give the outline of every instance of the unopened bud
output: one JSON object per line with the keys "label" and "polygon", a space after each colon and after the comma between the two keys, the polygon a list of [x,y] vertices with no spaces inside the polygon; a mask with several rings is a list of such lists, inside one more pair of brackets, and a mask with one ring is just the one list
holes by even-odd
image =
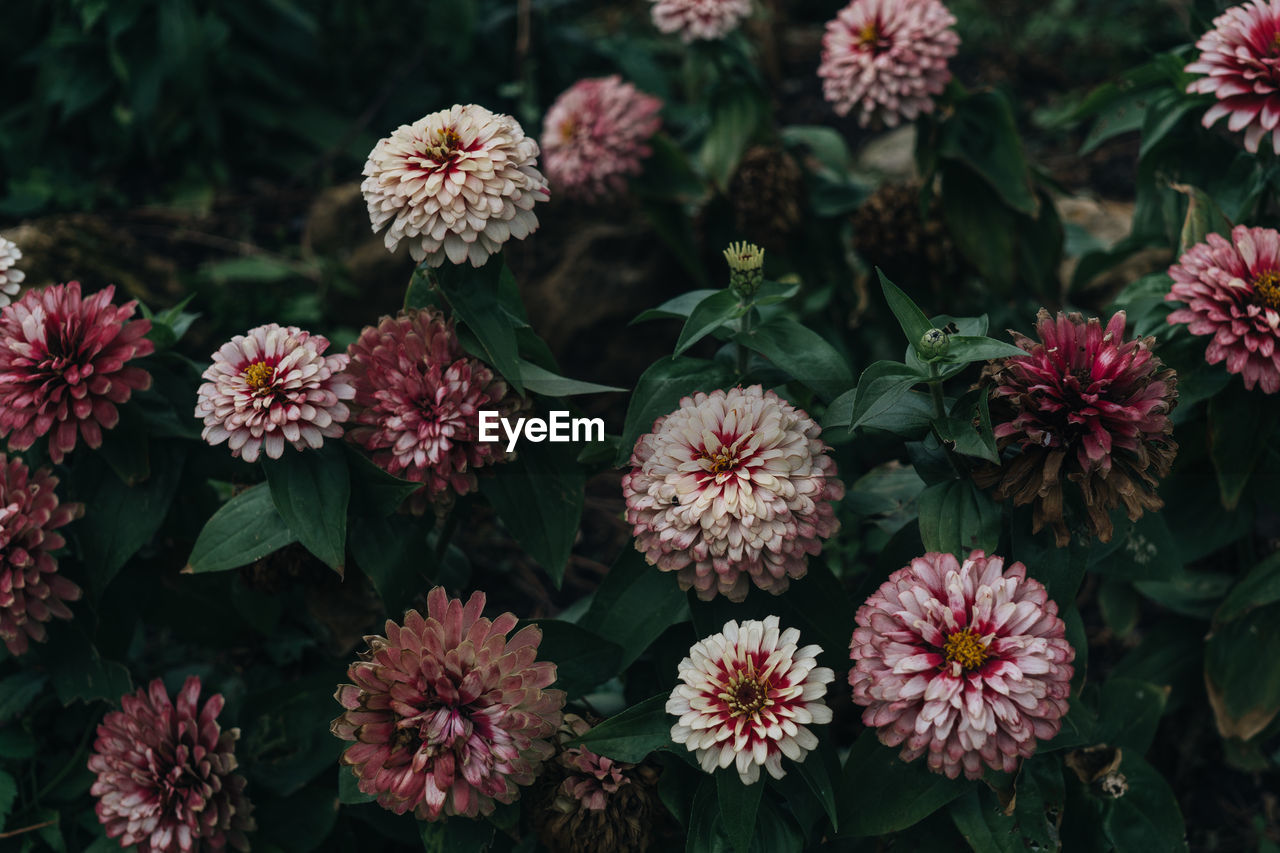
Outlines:
{"label": "unopened bud", "polygon": [[938,328],[932,328],[923,334],[917,346],[918,353],[922,358],[929,359],[940,357],[946,355],[949,349],[949,335],[945,330]]}
{"label": "unopened bud", "polygon": [[740,242],[731,244],[723,252],[730,269],[730,287],[742,298],[749,299],[757,292],[763,280],[763,266],[764,250],[754,244]]}

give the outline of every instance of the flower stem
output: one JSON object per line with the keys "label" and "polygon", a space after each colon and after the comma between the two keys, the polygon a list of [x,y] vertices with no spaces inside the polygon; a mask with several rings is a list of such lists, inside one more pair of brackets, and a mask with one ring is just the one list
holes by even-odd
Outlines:
{"label": "flower stem", "polygon": [[940,380],[938,377],[938,368],[936,363],[929,363],[930,377],[929,386],[934,409],[934,415],[935,419],[940,420],[946,418],[944,399]]}
{"label": "flower stem", "polygon": [[[750,352],[740,339],[737,345],[737,372],[740,378],[744,377],[747,372]],[[740,335],[744,337],[751,333],[752,318],[753,308],[749,307],[747,311],[743,316],[740,325]]]}

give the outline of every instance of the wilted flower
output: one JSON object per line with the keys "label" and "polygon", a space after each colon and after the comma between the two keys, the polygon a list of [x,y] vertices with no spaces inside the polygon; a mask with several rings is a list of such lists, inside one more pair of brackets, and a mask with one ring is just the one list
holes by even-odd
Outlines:
{"label": "wilted flower", "polygon": [[233,455],[254,463],[264,447],[268,458],[281,458],[286,442],[298,449],[321,448],[324,438],[340,437],[350,412],[342,401],[351,399],[355,392],[343,370],[347,367],[347,354],[324,355],[330,341],[295,327],[282,327],[272,322],[234,337],[212,355],[212,363],[203,373],[195,415],[204,419],[203,438],[214,446],[226,441]]}
{"label": "wilted flower", "polygon": [[843,116],[856,109],[860,126],[879,125],[896,126],[902,119],[911,120],[934,110],[934,98],[942,93],[951,76],[947,61],[957,52],[959,38],[951,28],[957,20],[939,0],[854,0],[826,25],[820,69],[825,98],[834,105],[836,114]]}
{"label": "wilted flower", "polygon": [[662,124],[658,113],[662,106],[661,99],[640,92],[632,85],[614,76],[580,80],[559,96],[545,115],[542,143],[546,173],[552,185],[569,196],[595,201],[622,194],[626,188],[626,176],[640,174],[642,161],[651,154],[648,142]]}
{"label": "wilted flower", "polygon": [[1260,387],[1268,395],[1280,390],[1280,234],[1273,229],[1234,227],[1230,241],[1217,234],[1209,234],[1206,242],[1191,247],[1169,271],[1174,283],[1166,300],[1185,302],[1188,306],[1171,312],[1167,319],[1171,324],[1185,323],[1192,334],[1213,336],[1206,349],[1206,361],[1212,365],[1225,361],[1228,372],[1242,375],[1246,388]]}
{"label": "wilted flower", "polygon": [[832,503],[845,493],[818,426],[809,416],[759,385],[685,397],[676,411],[655,421],[652,432],[637,440],[630,461],[633,469],[622,478],[628,522],[633,525],[637,548],[662,571],[677,571],[681,589],[695,588],[700,599],[709,600],[720,592],[733,601],[744,600],[751,582],[776,595],[807,571],[807,555],[820,553],[822,540],[839,530]]}
{"label": "wilted flower", "polygon": [[511,116],[495,114],[477,105],[456,105],[400,127],[376,144],[364,166],[362,189],[375,233],[388,225],[384,243],[393,252],[402,239],[408,240],[413,259],[437,268],[447,258],[455,265],[467,261],[479,267],[511,237],[523,239],[538,228],[533,206],[549,197],[546,181],[534,164],[540,148]]}
{"label": "wilted flower", "polygon": [[761,765],[775,778],[783,778],[782,755],[800,763],[819,742],[807,725],[829,723],[833,715],[822,699],[835,675],[831,669],[816,666],[821,648],[813,644],[799,649],[799,631],[792,627],[780,633],[778,616],[768,616],[762,621],[727,622],[721,632],[697,642],[679,665],[679,682],[665,705],[667,712],[680,718],[671,731],[671,739],[695,753],[703,770],[709,773],[734,765],[744,785],[757,783]]}
{"label": "wilted flower", "polygon": [[402,626],[388,619],[385,636],[369,637],[369,651],[347,671],[354,684],[340,685],[335,695],[346,711],[331,724],[334,736],[356,743],[345,750],[341,761],[353,768],[360,790],[399,815],[412,810],[419,819],[436,820],[444,816],[490,814],[496,802],[511,803],[518,797],[518,786],[532,784],[540,766],[554,751],[550,740],[561,723],[565,692],[545,689],[556,680],[556,664],[535,661],[542,630],[529,625],[507,640],[518,619],[508,612],[491,621],[481,616],[486,596],[476,591],[465,605],[438,587],[429,592],[427,618],[410,609]]}
{"label": "wilted flower", "polygon": [[1213,21],[1214,28],[1203,35],[1196,44],[1201,53],[1197,60],[1186,67],[1186,72],[1207,75],[1188,84],[1187,92],[1214,95],[1218,100],[1204,115],[1202,124],[1209,128],[1223,117],[1228,117],[1228,129],[1233,132],[1245,131],[1244,145],[1249,152],[1256,152],[1263,137],[1271,133],[1274,152],[1280,155],[1280,135],[1273,133],[1280,121],[1280,0],[1252,0],[1227,10]]}
{"label": "wilted flower", "polygon": [[239,736],[239,729],[222,730],[216,720],[225,702],[220,694],[214,694],[200,708],[201,679],[188,677],[173,704],[159,678],[120,701],[123,710],[108,712],[97,729],[97,738],[87,767],[98,776],[90,791],[98,800],[96,810],[109,838],[118,838],[121,846],[135,845],[143,853],[165,853],[221,850],[228,846],[241,850],[250,849],[245,834],[255,829],[250,801],[244,796],[245,778],[235,772],[234,745]]}
{"label": "wilted flower", "polygon": [[20,290],[26,274],[21,270],[15,268],[16,262],[21,259],[22,254],[17,245],[0,236],[0,307],[8,306]]}
{"label": "wilted flower", "polygon": [[927,209],[921,209],[921,183],[912,182],[882,182],[850,217],[853,246],[868,268],[880,267],[890,279],[928,288],[937,303],[953,302],[956,296],[954,282],[962,273],[964,264],[943,218],[939,195],[931,193]]}
{"label": "wilted flower", "polygon": [[28,450],[38,437],[49,434],[49,456],[58,464],[77,444],[77,433],[91,448],[101,447],[103,431],[113,428],[120,420],[116,405],[126,402],[134,391],[150,387],[151,375],[127,362],[155,351],[153,343],[144,337],[150,329],[149,319],[129,320],[136,308],[135,300],[118,307],[111,304],[114,288],[110,286],[82,300],[78,281],[27,292],[22,299],[0,310],[0,437],[7,436],[11,450]]}
{"label": "wilted flower", "polygon": [[53,552],[65,545],[64,536],[54,531],[83,514],[83,504],[60,503],[55,491],[58,480],[45,468],[32,474],[22,460],[0,454],[0,635],[12,655],[22,655],[27,649],[29,640],[44,641],[45,623],[54,617],[70,619],[72,614],[65,602],[77,600],[81,594],[80,587],[59,573]]}
{"label": "wilted flower", "polygon": [[653,22],[659,31],[670,34],[678,34],[685,43],[697,40],[720,40],[738,27],[751,14],[751,0],[649,0],[655,4],[652,10]]}
{"label": "wilted flower", "polygon": [[985,765],[997,771],[1014,772],[1019,758],[1033,755],[1037,741],[1055,737],[1068,706],[1074,651],[1065,638],[1065,626],[1042,584],[1026,576],[1026,566],[1016,562],[1003,572],[1003,558],[975,551],[961,564],[952,554],[928,553],[892,574],[858,611],[851,646],[853,700],[866,707],[862,719],[888,747],[902,746],[901,759],[910,762],[926,754],[929,769],[955,779],[962,770],[968,778],[979,778]]}
{"label": "wilted flower", "polygon": [[[624,762],[617,762],[607,757],[598,755],[584,745],[564,749],[557,759],[566,772],[566,777],[560,787],[560,793],[578,807],[593,811],[600,811],[604,809],[609,796],[617,792],[619,788],[631,782],[624,772],[635,766]],[[570,739],[586,734],[592,726],[577,715],[570,714],[565,716],[561,732]]]}
{"label": "wilted flower", "polygon": [[409,499],[413,510],[421,514],[430,502],[439,505],[477,489],[475,470],[507,459],[502,442],[479,442],[478,412],[483,409],[510,415],[520,406],[520,398],[485,364],[464,354],[452,323],[436,308],[423,308],[381,318],[376,326],[366,327],[350,348],[349,376],[355,388],[355,424],[349,431],[349,438],[369,451],[374,462],[390,473],[425,485]]}
{"label": "wilted flower", "polygon": [[735,227],[752,241],[768,248],[785,249],[788,241],[799,229],[803,221],[803,203],[805,195],[804,174],[794,157],[784,149],[765,146],[753,146],[745,152],[729,183],[728,197],[733,208]]}
{"label": "wilted flower", "polygon": [[1000,450],[1016,444],[1020,453],[1000,465],[980,469],[973,475],[980,486],[993,487],[1000,500],[1013,499],[1016,505],[1033,505],[1033,531],[1052,526],[1059,547],[1071,541],[1064,515],[1064,481],[1078,484],[1091,530],[1105,543],[1114,532],[1109,513],[1122,505],[1132,521],[1163,505],[1156,492],[1160,479],[1167,475],[1177,450],[1168,414],[1177,402],[1176,377],[1151,350],[1152,339],[1125,341],[1125,312],[1115,314],[1104,329],[1098,319],[1060,313],[1054,318],[1042,308],[1037,319],[1038,342],[1012,331],[1014,343],[1029,353],[990,363],[983,374],[991,383],[992,419]]}

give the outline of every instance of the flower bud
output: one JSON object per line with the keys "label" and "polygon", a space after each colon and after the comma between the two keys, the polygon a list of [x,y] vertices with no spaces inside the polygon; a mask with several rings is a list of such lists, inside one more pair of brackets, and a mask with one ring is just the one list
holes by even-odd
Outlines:
{"label": "flower bud", "polygon": [[764,250],[754,244],[740,242],[731,244],[723,252],[730,269],[730,286],[739,297],[745,300],[752,298],[758,290],[763,280],[763,264]]}
{"label": "flower bud", "polygon": [[921,338],[916,348],[920,356],[925,359],[931,359],[947,355],[949,348],[949,335],[945,330],[938,328],[930,328]]}

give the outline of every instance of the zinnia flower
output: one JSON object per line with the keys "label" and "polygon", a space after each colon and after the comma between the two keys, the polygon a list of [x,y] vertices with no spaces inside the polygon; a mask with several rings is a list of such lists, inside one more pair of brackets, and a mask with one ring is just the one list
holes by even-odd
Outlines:
{"label": "zinnia flower", "polygon": [[658,30],[668,34],[678,34],[683,41],[687,43],[697,40],[720,40],[738,27],[751,13],[751,0],[650,0],[655,4],[652,10],[652,19]]}
{"label": "zinnia flower", "polygon": [[962,770],[969,779],[979,778],[985,765],[997,771],[1015,772],[1019,758],[1033,755],[1037,741],[1055,737],[1067,710],[1074,651],[1065,638],[1065,626],[1042,584],[1026,576],[1026,566],[1016,562],[1003,572],[1003,558],[974,551],[962,564],[952,554],[928,553],[892,574],[857,612],[851,648],[854,666],[849,676],[855,702],[866,707],[861,719],[891,748],[902,744],[901,758],[909,763],[926,754],[929,769],[955,779]]}
{"label": "zinnia flower", "polygon": [[630,462],[634,469],[622,478],[628,521],[633,526],[637,549],[662,571],[677,571],[681,589],[695,588],[700,599],[709,600],[719,592],[736,602],[745,599],[750,581],[776,595],[807,571],[807,555],[820,553],[822,540],[839,530],[832,503],[845,493],[818,426],[809,416],[759,385],[685,397],[676,411],[655,421],[653,431],[637,440]]}
{"label": "zinnia flower", "polygon": [[238,774],[234,748],[239,729],[222,730],[216,719],[225,704],[221,694],[212,695],[200,708],[201,679],[189,675],[173,704],[160,679],[121,699],[122,710],[109,712],[100,724],[88,768],[98,775],[89,793],[98,798],[96,812],[109,837],[118,838],[122,847],[136,845],[140,853],[164,853],[223,850],[228,845],[240,850],[250,849],[245,834],[255,829],[251,804],[244,795],[245,779]]}
{"label": "zinnia flower", "polygon": [[204,419],[203,438],[214,446],[226,441],[233,455],[254,463],[264,447],[268,458],[281,458],[286,442],[298,449],[321,448],[324,438],[340,437],[350,412],[342,401],[351,399],[355,392],[344,373],[348,360],[347,354],[325,355],[329,340],[294,327],[282,327],[272,322],[236,336],[212,355],[212,364],[203,372],[195,415]]}
{"label": "zinnia flower", "polygon": [[959,38],[951,28],[957,20],[939,0],[854,0],[827,24],[819,75],[823,80],[824,95],[841,117],[856,109],[860,126],[877,125],[896,126],[902,119],[911,120],[934,110],[934,98],[942,93],[951,76],[947,61],[957,52]]}
{"label": "zinnia flower", "polygon": [[83,504],[60,503],[55,491],[58,480],[45,468],[32,474],[22,460],[0,454],[0,635],[12,655],[21,655],[27,650],[29,638],[39,642],[45,639],[45,623],[54,617],[70,619],[72,614],[65,602],[79,599],[82,590],[58,571],[58,563],[51,553],[65,545],[65,537],[54,531],[83,514]]}
{"label": "zinnia flower", "polygon": [[1280,391],[1280,262],[1280,234],[1273,229],[1234,227],[1230,241],[1217,234],[1209,234],[1206,242],[1192,246],[1168,272],[1174,282],[1166,300],[1185,302],[1187,306],[1171,312],[1167,319],[1171,324],[1185,323],[1192,334],[1212,336],[1205,353],[1208,364],[1226,363],[1227,372],[1242,375],[1247,390],[1259,385],[1268,395]]}
{"label": "zinnia flower", "polygon": [[830,723],[833,715],[822,699],[835,675],[831,669],[816,666],[821,648],[813,644],[799,649],[799,630],[792,628],[779,632],[779,617],[770,615],[762,621],[727,622],[721,632],[699,641],[679,665],[679,682],[666,703],[666,711],[680,719],[671,729],[671,739],[695,753],[703,770],[708,773],[734,765],[744,785],[757,783],[761,765],[777,780],[786,775],[780,762],[783,755],[799,763],[819,742],[807,725]]}
{"label": "zinnia flower", "polygon": [[640,174],[642,161],[652,153],[647,143],[662,124],[657,112],[663,107],[660,99],[643,93],[615,76],[580,80],[559,96],[546,114],[542,137],[545,167],[551,183],[568,196],[594,201],[622,194],[626,188],[626,176]]}
{"label": "zinnia flower", "polygon": [[1227,10],[1213,21],[1214,28],[1203,35],[1195,45],[1201,52],[1197,60],[1186,67],[1186,72],[1207,75],[1188,84],[1187,92],[1214,95],[1218,100],[1204,115],[1202,124],[1208,128],[1224,117],[1228,117],[1228,129],[1233,132],[1245,130],[1244,145],[1249,152],[1256,152],[1263,137],[1271,133],[1274,152],[1280,155],[1280,135],[1273,133],[1280,122],[1280,0],[1251,0]]}
{"label": "zinnia flower", "polygon": [[[608,797],[631,782],[623,771],[631,769],[633,765],[598,755],[584,745],[565,749],[557,759],[566,772],[566,777],[561,784],[560,793],[582,808],[592,811],[604,810]],[[583,735],[590,731],[591,725],[576,715],[570,714],[565,716],[561,732],[569,739]]]}
{"label": "zinnia flower", "polygon": [[134,392],[151,386],[148,372],[127,362],[154,352],[154,345],[144,337],[152,325],[147,319],[129,320],[136,308],[135,300],[118,307],[110,304],[115,290],[110,286],[82,300],[78,281],[27,292],[22,299],[0,310],[0,437],[8,436],[10,450],[27,450],[37,438],[49,434],[49,456],[57,464],[77,445],[77,435],[92,448],[101,447],[103,431],[113,428],[120,420],[116,405],[126,402]]}
{"label": "zinnia flower", "polygon": [[465,606],[438,587],[429,592],[427,618],[410,609],[402,626],[387,620],[387,637],[369,637],[369,651],[347,671],[354,684],[340,684],[335,696],[346,711],[332,723],[332,732],[340,739],[357,742],[345,750],[341,763],[352,766],[360,791],[376,797],[380,805],[399,814],[412,810],[419,819],[436,820],[443,816],[491,814],[496,802],[511,803],[519,796],[518,786],[529,785],[554,749],[550,740],[561,723],[565,692],[545,689],[557,678],[554,663],[535,661],[542,630],[529,625],[507,640],[518,619],[508,612],[491,621],[482,617],[485,595],[475,591]]}
{"label": "zinnia flower", "polygon": [[487,365],[464,354],[453,325],[437,308],[424,308],[381,318],[377,326],[366,327],[350,348],[349,376],[355,388],[355,423],[348,437],[369,451],[374,462],[391,474],[425,485],[409,499],[414,512],[423,513],[428,503],[445,506],[456,495],[464,495],[477,489],[476,469],[503,461],[508,457],[501,442],[479,442],[478,413],[481,409],[498,411],[504,417],[513,413],[522,402]]}
{"label": "zinnia flower", "polygon": [[13,297],[19,293],[26,274],[21,270],[15,268],[16,262],[21,259],[22,254],[16,244],[0,236],[0,308],[9,305]]}
{"label": "zinnia flower", "polygon": [[549,197],[546,181],[534,164],[540,149],[513,118],[473,105],[456,105],[400,127],[376,144],[364,166],[362,189],[375,233],[388,225],[384,244],[393,252],[403,238],[408,240],[412,258],[436,268],[447,258],[456,265],[466,260],[478,268],[510,238],[523,239],[539,227],[533,204]]}
{"label": "zinnia flower", "polygon": [[1177,450],[1169,414],[1177,402],[1176,377],[1151,350],[1153,338],[1125,341],[1125,312],[1117,312],[1104,329],[1099,319],[1061,313],[1054,318],[1042,308],[1037,319],[1038,342],[1012,331],[1014,343],[1029,353],[990,363],[983,374],[990,382],[994,432],[1000,450],[1015,444],[1021,451],[1000,466],[988,466],[975,472],[975,481],[984,488],[993,487],[1000,500],[1013,499],[1016,505],[1033,505],[1033,531],[1052,526],[1059,547],[1071,541],[1064,516],[1064,482],[1076,483],[1084,503],[1090,531],[1106,542],[1114,532],[1109,513],[1122,505],[1132,521],[1163,505],[1156,491],[1160,480],[1167,475]]}

